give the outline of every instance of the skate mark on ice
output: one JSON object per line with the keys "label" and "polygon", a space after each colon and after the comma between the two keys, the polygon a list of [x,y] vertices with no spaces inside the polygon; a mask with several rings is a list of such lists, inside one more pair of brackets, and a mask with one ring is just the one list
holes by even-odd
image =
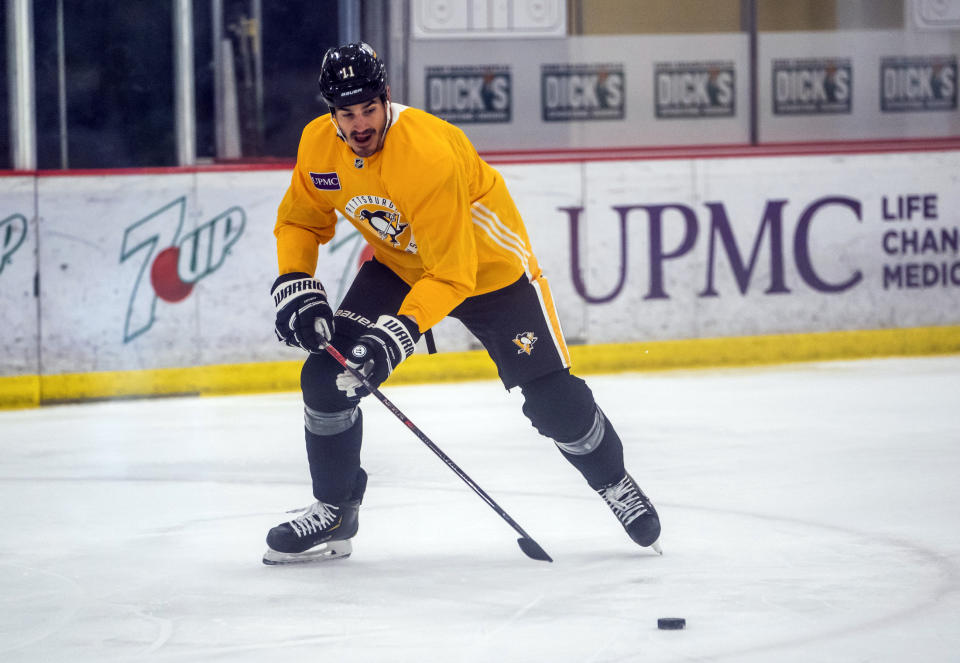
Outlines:
{"label": "skate mark on ice", "polygon": [[[0,567],[0,605],[6,624],[0,636],[0,653],[11,652],[36,644],[56,634],[72,622],[82,606],[85,593],[79,583],[61,574],[34,567],[4,562]],[[21,630],[17,630],[12,622],[14,614],[28,614],[35,616],[37,611],[47,609],[56,613],[39,624],[33,620]],[[37,586],[43,579],[54,581],[50,587]],[[30,586],[29,590],[24,590],[23,586]]]}

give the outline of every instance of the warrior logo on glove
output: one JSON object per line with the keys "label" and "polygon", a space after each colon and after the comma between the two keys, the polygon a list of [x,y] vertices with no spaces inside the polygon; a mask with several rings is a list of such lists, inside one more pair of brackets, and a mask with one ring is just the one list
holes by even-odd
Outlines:
{"label": "warrior logo on glove", "polygon": [[[399,318],[389,315],[381,315],[375,324],[359,337],[348,353],[347,366],[360,374],[369,385],[377,387],[389,377],[397,366],[414,352],[416,343],[420,336],[420,331],[415,321],[405,316]],[[348,369],[336,377],[337,388],[344,392],[348,398],[361,397],[369,393],[368,388]]]}
{"label": "warrior logo on glove", "polygon": [[278,340],[292,347],[299,347],[309,352],[320,352],[331,341],[334,325],[332,311],[327,300],[326,294],[320,281],[303,272],[294,272],[279,276],[274,283],[271,292],[276,309],[275,332]]}

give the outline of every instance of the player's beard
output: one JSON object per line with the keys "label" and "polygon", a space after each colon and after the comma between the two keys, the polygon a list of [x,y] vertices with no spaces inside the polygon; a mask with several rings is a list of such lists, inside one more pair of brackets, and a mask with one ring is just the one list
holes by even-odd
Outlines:
{"label": "player's beard", "polygon": [[[385,103],[385,115],[383,124],[378,128],[370,129],[360,132],[350,132],[349,137],[348,144],[357,156],[363,158],[367,158],[379,151],[382,147],[385,139],[385,135],[391,123],[392,115],[392,107],[388,99]],[[370,136],[369,138],[361,144],[356,141],[356,137]]]}
{"label": "player's beard", "polygon": [[[364,132],[352,132],[350,135],[350,146],[356,155],[363,158],[370,157],[379,149],[381,130],[371,129]],[[365,136],[366,140],[361,142],[357,139]]]}

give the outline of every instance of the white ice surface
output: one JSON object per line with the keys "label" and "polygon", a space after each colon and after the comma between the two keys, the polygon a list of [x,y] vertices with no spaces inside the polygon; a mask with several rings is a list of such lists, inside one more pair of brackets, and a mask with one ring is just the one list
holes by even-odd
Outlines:
{"label": "white ice surface", "polygon": [[[960,356],[794,365],[786,367],[588,377],[588,382],[624,440],[628,467],[662,513],[664,557],[632,545],[603,503],[520,413],[521,397],[492,382],[386,388],[386,394],[555,558],[552,565],[523,556],[512,529],[378,403],[366,401],[364,463],[371,477],[352,558],[307,566],[269,567],[260,564],[268,527],[288,518],[283,511],[310,503],[299,394],[129,401],[0,412],[0,661],[229,661],[456,662],[911,661],[933,663],[960,659]],[[685,616],[686,631],[657,631],[660,616]]]}

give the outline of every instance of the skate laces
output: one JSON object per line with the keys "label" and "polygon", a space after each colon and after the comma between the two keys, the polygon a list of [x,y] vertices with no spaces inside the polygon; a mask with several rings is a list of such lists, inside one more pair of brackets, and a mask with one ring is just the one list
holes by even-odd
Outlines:
{"label": "skate laces", "polygon": [[302,537],[320,530],[324,529],[335,521],[338,516],[339,507],[319,501],[304,509],[304,514],[288,522],[298,537]]}
{"label": "skate laces", "polygon": [[643,495],[634,485],[629,476],[625,475],[619,482],[598,491],[613,511],[619,520],[626,526],[648,511],[646,502]]}

